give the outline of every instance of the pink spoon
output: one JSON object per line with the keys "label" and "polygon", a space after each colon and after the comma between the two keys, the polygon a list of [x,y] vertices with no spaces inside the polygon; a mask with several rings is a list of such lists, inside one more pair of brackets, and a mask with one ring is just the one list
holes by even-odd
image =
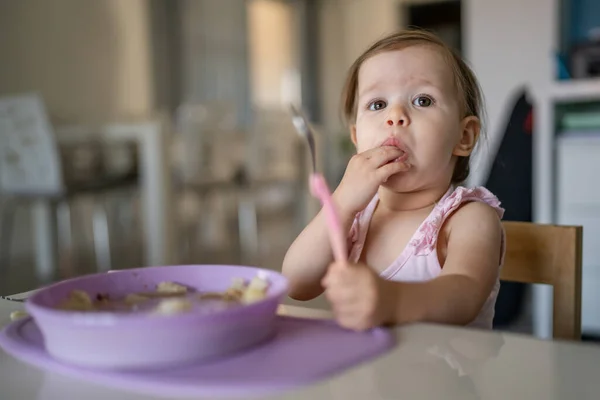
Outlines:
{"label": "pink spoon", "polygon": [[316,161],[315,142],[313,132],[305,118],[294,106],[290,106],[293,116],[292,121],[296,129],[301,136],[305,138],[309,146],[312,162],[313,171],[309,179],[309,187],[312,195],[318,199],[321,203],[325,213],[329,236],[334,258],[338,262],[343,262],[347,261],[346,237],[343,232],[339,217],[331,196],[331,192],[323,175],[317,172],[316,165]]}

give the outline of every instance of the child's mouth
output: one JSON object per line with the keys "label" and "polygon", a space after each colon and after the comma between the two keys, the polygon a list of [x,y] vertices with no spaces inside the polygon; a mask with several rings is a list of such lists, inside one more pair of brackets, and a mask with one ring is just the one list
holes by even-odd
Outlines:
{"label": "child's mouth", "polygon": [[390,163],[395,162],[403,162],[407,160],[408,156],[408,154],[405,147],[401,141],[395,138],[391,137],[387,139],[379,146],[392,146],[397,148],[402,151],[402,155],[395,159],[390,161]]}

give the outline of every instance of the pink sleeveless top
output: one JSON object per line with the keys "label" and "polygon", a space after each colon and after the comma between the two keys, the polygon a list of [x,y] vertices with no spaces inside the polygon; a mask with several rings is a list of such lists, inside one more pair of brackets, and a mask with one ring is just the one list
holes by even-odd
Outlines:
{"label": "pink sleeveless top", "polygon": [[[451,187],[437,203],[429,215],[421,224],[397,259],[387,268],[380,273],[383,278],[396,281],[415,282],[427,281],[437,277],[441,272],[442,268],[440,265],[437,253],[437,240],[440,229],[447,218],[464,203],[474,201],[480,201],[493,207],[501,219],[504,213],[504,209],[500,207],[500,201],[490,191],[483,187],[467,188],[461,186]],[[357,214],[352,226],[349,236],[349,261],[358,263],[364,246],[369,224],[379,199],[377,193],[364,210]],[[500,288],[499,273],[504,260],[505,248],[505,239],[503,234],[501,245],[501,257],[499,261],[497,278],[493,289],[477,317],[468,326],[491,329],[494,315],[494,308],[497,296]]]}

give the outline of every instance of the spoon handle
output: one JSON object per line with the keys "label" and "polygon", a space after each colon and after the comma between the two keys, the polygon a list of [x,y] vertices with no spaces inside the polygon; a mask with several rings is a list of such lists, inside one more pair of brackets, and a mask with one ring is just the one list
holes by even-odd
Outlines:
{"label": "spoon handle", "polygon": [[328,231],[334,257],[337,262],[343,262],[347,261],[346,237],[343,232],[339,217],[331,196],[331,194],[327,184],[323,176],[317,173],[313,173],[310,177],[310,189],[313,196],[319,199],[324,209]]}

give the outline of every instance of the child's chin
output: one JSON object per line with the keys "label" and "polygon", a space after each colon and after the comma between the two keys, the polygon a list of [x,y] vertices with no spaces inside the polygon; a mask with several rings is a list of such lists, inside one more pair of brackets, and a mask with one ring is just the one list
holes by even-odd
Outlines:
{"label": "child's chin", "polygon": [[386,182],[385,182],[380,186],[397,191],[401,191],[406,185],[406,173],[404,172],[399,172],[389,177]]}

